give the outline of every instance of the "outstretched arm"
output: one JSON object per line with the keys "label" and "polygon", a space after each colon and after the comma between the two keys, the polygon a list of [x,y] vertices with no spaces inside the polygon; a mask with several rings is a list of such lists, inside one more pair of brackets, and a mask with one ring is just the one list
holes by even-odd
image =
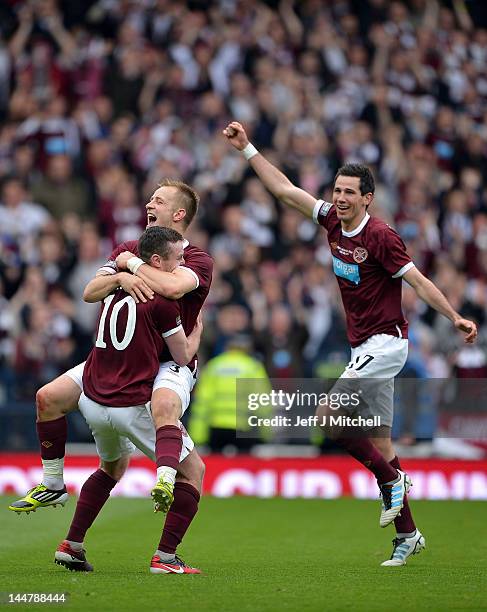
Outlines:
{"label": "outstretched arm", "polygon": [[464,339],[466,343],[473,343],[477,335],[477,328],[474,322],[463,318],[455,311],[441,291],[414,266],[402,276],[414,289],[418,297],[441,314],[448,318],[454,325],[456,329],[465,334]]}
{"label": "outstretched arm", "polygon": [[296,186],[277,168],[273,165],[261,154],[256,151],[249,142],[248,138],[244,129],[240,123],[233,121],[223,131],[223,133],[234,147],[238,150],[244,153],[250,164],[266,188],[277,198],[285,204],[297,210],[308,217],[312,217],[313,211],[316,204],[316,198]]}

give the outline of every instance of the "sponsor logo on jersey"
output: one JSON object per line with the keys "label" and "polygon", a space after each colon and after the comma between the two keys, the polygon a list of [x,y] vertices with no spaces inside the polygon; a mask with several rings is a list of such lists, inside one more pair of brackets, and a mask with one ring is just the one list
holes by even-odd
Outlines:
{"label": "sponsor logo on jersey", "polygon": [[353,252],[353,258],[355,262],[360,263],[364,262],[367,258],[368,256],[368,252],[365,248],[361,247],[356,247]]}
{"label": "sponsor logo on jersey", "polygon": [[331,242],[330,241],[330,246],[331,250],[337,250],[340,255],[345,256],[351,256],[353,255],[353,251],[349,249],[347,249],[341,246],[335,241]]}
{"label": "sponsor logo on jersey", "polygon": [[360,279],[359,268],[357,264],[346,263],[334,256],[332,257],[333,263],[333,269],[336,276],[343,278],[355,284],[359,285]]}
{"label": "sponsor logo on jersey", "polygon": [[349,249],[347,249],[339,245],[337,245],[337,249],[340,254],[344,256],[351,256],[353,255],[353,251]]}

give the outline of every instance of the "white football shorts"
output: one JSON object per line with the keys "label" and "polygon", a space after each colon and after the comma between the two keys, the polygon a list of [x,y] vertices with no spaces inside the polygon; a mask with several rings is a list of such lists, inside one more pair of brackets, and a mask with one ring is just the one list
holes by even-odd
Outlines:
{"label": "white football shorts", "polygon": [[[147,405],[128,407],[111,407],[100,405],[87,397],[82,393],[79,402],[79,408],[90,428],[94,437],[98,454],[102,460],[110,462],[118,460],[122,455],[130,455],[137,448],[152,460],[156,461],[155,454],[156,434],[149,407],[149,402]],[[180,458],[181,463],[194,448],[194,443],[181,422],[178,423],[183,435],[182,437],[183,443]]]}
{"label": "white football shorts", "polygon": [[82,362],[65,372],[64,374],[72,379],[79,387],[83,392],[83,384],[82,380],[83,376],[84,366],[86,362]]}
{"label": "white football shorts", "polygon": [[[175,361],[169,361],[164,363],[160,364],[159,370],[153,384],[153,391],[163,388],[169,389],[175,392],[179,397],[181,401],[181,417],[187,409],[190,402],[191,392],[197,380],[197,367],[192,371],[186,366],[179,366]],[[64,373],[69,376],[80,388],[83,392],[83,383],[82,381],[85,362],[82,362]]]}
{"label": "white football shorts", "polygon": [[388,334],[376,334],[357,347],[351,349],[351,360],[337,382],[329,393],[360,393],[361,405],[354,411],[351,406],[343,410],[368,418],[379,415],[381,425],[391,427],[393,422],[394,392],[394,377],[398,375],[406,363],[408,352],[408,340],[392,336]]}
{"label": "white football shorts", "polygon": [[175,361],[169,361],[160,365],[159,371],[154,381],[153,388],[153,392],[160,388],[170,389],[178,395],[181,401],[182,410],[181,417],[189,406],[191,393],[197,379],[197,368],[193,371],[186,366],[179,366]]}

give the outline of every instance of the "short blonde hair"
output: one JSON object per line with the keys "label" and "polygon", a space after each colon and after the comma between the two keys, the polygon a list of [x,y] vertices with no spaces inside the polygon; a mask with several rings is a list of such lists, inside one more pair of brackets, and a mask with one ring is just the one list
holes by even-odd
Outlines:
{"label": "short blonde hair", "polygon": [[198,209],[200,198],[196,191],[184,182],[175,179],[165,178],[158,184],[158,188],[167,186],[174,187],[179,191],[180,197],[179,202],[182,207],[187,211],[183,221],[186,229],[190,225],[196,214]]}

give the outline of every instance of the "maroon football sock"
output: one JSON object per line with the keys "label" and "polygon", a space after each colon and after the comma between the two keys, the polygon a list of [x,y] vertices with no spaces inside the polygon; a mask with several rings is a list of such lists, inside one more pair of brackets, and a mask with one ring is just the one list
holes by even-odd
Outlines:
{"label": "maroon football sock", "polygon": [[98,468],[85,482],[81,490],[77,504],[75,513],[66,539],[76,542],[83,542],[86,532],[92,524],[110,495],[110,492],[118,482],[102,470]]}
{"label": "maroon football sock", "polygon": [[38,421],[36,424],[42,459],[50,460],[63,458],[65,455],[65,447],[67,436],[67,418],[63,416],[51,421]]}
{"label": "maroon football sock", "polygon": [[398,475],[396,469],[390,464],[386,460],[380,452],[367,437],[360,437],[358,438],[341,438],[336,440],[342,447],[346,449],[349,454],[361,463],[375,475],[379,484],[383,484],[397,479]]}
{"label": "maroon football sock", "polygon": [[177,547],[182,540],[197,512],[200,495],[196,489],[191,485],[187,483],[176,482],[174,490],[174,500],[167,515],[158,550],[170,554],[175,552]]}
{"label": "maroon football sock", "polygon": [[[404,503],[403,507],[400,513],[394,521],[395,528],[397,533],[411,533],[415,531],[416,527],[413,519],[408,500],[408,498],[405,494],[403,503]],[[400,463],[398,457],[396,456],[389,462],[393,467],[397,469],[401,469]]]}
{"label": "maroon football sock", "polygon": [[157,467],[164,466],[170,467],[176,470],[178,469],[182,447],[182,433],[179,426],[171,425],[164,425],[166,426],[159,427],[156,432],[156,443],[155,450]]}

